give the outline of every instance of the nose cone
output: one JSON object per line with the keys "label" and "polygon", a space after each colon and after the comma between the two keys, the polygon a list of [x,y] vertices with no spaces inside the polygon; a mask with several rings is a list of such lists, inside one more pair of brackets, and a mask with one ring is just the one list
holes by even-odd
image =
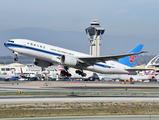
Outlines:
{"label": "nose cone", "polygon": [[6,43],[5,41],[4,46],[7,47],[8,45],[7,41]]}

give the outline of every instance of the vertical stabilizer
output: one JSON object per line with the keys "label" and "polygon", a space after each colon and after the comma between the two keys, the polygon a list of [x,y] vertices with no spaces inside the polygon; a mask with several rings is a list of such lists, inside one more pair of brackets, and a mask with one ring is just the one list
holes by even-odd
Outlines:
{"label": "vertical stabilizer", "polygon": [[[130,67],[133,67],[139,55],[133,55],[131,56],[125,57],[120,59],[118,62],[122,64],[126,65]],[[142,49],[144,45],[140,44],[138,45],[127,54],[134,53],[141,52]]]}
{"label": "vertical stabilizer", "polygon": [[58,64],[59,71],[66,71],[63,66],[59,65]]}
{"label": "vertical stabilizer", "polygon": [[150,75],[151,73],[150,69],[147,73],[144,69],[144,75]]}

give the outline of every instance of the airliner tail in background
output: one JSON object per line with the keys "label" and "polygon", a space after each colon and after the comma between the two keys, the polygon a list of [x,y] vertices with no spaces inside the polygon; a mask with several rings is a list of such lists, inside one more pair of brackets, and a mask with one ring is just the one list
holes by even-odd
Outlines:
{"label": "airliner tail in background", "polygon": [[65,69],[62,65],[58,65],[58,66],[61,76],[70,77],[71,77],[71,74],[67,71]]}
{"label": "airliner tail in background", "polygon": [[59,65],[58,64],[59,71],[66,71],[63,66]]}
{"label": "airliner tail in background", "polygon": [[156,74],[156,70],[151,71],[150,69],[148,72],[144,71],[144,75],[147,75],[149,79],[150,78],[152,78],[150,79],[155,78]]}

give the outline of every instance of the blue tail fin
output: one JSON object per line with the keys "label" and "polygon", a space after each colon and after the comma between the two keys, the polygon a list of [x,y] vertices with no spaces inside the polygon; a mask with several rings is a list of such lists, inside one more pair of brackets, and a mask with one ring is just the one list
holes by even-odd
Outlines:
{"label": "blue tail fin", "polygon": [[[133,67],[139,55],[131,55],[133,56],[124,57],[126,58],[121,58],[118,62],[122,64],[126,65],[130,67]],[[142,49],[144,45],[140,44],[138,45],[127,54],[131,53],[134,53],[141,52]]]}

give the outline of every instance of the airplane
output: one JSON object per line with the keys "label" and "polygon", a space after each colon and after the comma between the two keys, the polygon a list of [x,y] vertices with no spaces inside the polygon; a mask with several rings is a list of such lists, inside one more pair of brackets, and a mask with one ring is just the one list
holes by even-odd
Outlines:
{"label": "airplane", "polygon": [[153,72],[149,71],[148,72],[144,71],[144,75],[106,75],[100,78],[102,79],[106,79],[107,81],[107,79],[116,80],[130,80],[130,79],[134,81],[147,80],[149,80],[155,78],[156,74],[156,70],[151,71]]}
{"label": "airplane", "polygon": [[60,71],[60,75],[63,77],[67,77],[71,79],[81,79],[93,81],[98,81],[99,79],[98,75],[96,73],[92,72],[86,72],[86,76],[82,76],[75,73],[75,71],[69,71],[68,73],[62,65],[58,65],[59,71]]}
{"label": "airplane", "polygon": [[14,60],[17,61],[18,59],[18,54],[24,55],[26,56],[33,57],[34,59],[34,64],[38,66],[45,67],[46,67],[50,66],[54,64],[58,64],[63,65],[66,71],[68,72],[68,68],[71,67],[78,69],[77,71],[76,69],[76,73],[82,76],[86,76],[86,73],[83,72],[83,70],[87,70],[104,74],[137,74],[136,70],[138,70],[132,68],[139,54],[143,53],[147,53],[145,51],[141,51],[143,47],[142,43],[138,45],[127,54],[116,55],[106,56],[101,56],[97,57],[82,53],[66,49],[50,45],[34,41],[25,39],[11,39],[3,44],[6,47],[10,50],[15,54],[15,56]]}
{"label": "airplane", "polygon": [[18,79],[22,81],[32,79],[30,78],[36,79],[36,75],[34,74],[32,75],[28,74],[24,74],[22,68],[21,69],[21,74],[20,75],[21,79]]}
{"label": "airplane", "polygon": [[126,80],[131,79],[134,81],[145,80],[149,80],[155,78],[156,72],[156,70],[153,70],[152,74],[150,71],[150,74],[144,75],[121,75],[121,77],[119,78],[124,79],[128,79]]}

